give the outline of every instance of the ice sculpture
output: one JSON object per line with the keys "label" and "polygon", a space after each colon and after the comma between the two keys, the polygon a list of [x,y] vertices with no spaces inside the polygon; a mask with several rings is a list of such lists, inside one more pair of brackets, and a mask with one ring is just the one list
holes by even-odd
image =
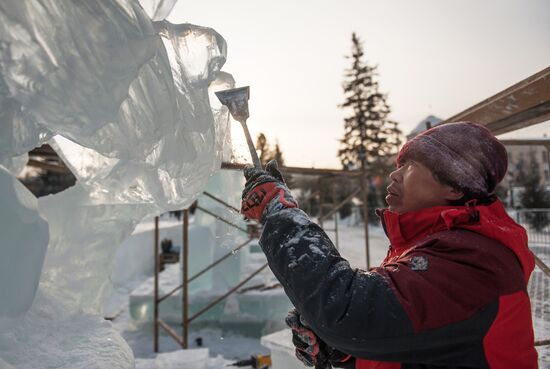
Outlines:
{"label": "ice sculpture", "polygon": [[[20,368],[60,367],[81,368],[125,368],[133,366],[131,353],[123,341],[97,315],[110,286],[109,273],[116,248],[143,217],[188,206],[204,188],[210,176],[218,169],[227,144],[229,117],[225,107],[210,107],[209,96],[213,90],[232,87],[232,77],[219,71],[226,58],[226,45],[222,37],[211,29],[187,24],[175,25],[165,21],[154,23],[167,15],[174,1],[154,1],[108,0],[102,2],[62,0],[8,0],[0,4],[0,161],[17,170],[16,157],[54,136],[49,142],[77,177],[77,185],[61,193],[40,199],[39,210],[49,223],[50,239],[36,300],[29,312],[15,322],[0,320],[0,357],[8,364]],[[0,246],[4,254],[6,246],[3,242]]]}
{"label": "ice sculpture", "polygon": [[165,19],[169,14],[173,8],[177,1],[178,0],[139,0],[140,5],[144,8],[150,18],[154,21],[160,21]]}
{"label": "ice sculpture", "polygon": [[0,338],[0,368],[5,369],[2,365],[2,360],[17,369],[36,369],[47,368],[70,369],[98,368],[127,369],[133,368],[134,360],[132,350],[116,330],[112,328],[111,323],[96,315],[90,315],[68,311],[62,301],[56,300],[50,297],[43,291],[39,289],[32,307],[24,316],[8,321],[1,321]]}
{"label": "ice sculpture", "polygon": [[40,276],[49,238],[48,226],[45,220],[41,218],[37,211],[36,198],[10,173],[0,166],[0,221],[2,228],[0,235],[0,242],[2,254],[0,258],[0,289],[2,297],[0,299],[0,317],[20,315],[28,310],[33,300]]}
{"label": "ice sculpture", "polygon": [[1,41],[6,47],[2,55],[2,75],[12,97],[32,112],[40,124],[51,130],[73,138],[91,134],[99,127],[116,120],[121,104],[127,96],[130,83],[134,81],[141,66],[153,56],[156,50],[156,33],[151,22],[138,4],[130,1],[83,2],[47,0],[42,2],[30,1],[7,1],[0,4],[0,29]]}
{"label": "ice sculpture", "polygon": [[28,154],[24,154],[19,156],[15,156],[3,158],[0,158],[0,166],[2,166],[12,174],[16,176],[23,170],[26,165],[28,161]]}
{"label": "ice sculpture", "polygon": [[[54,137],[55,147],[80,182],[75,188],[41,200],[41,207],[47,219],[51,219],[51,228],[62,237],[53,237],[47,257],[43,281],[60,298],[70,301],[73,307],[96,313],[108,291],[109,280],[95,278],[98,273],[106,275],[110,269],[116,247],[130,234],[137,223],[146,216],[172,209],[180,209],[190,205],[206,185],[209,178],[221,164],[229,121],[227,111],[222,107],[213,111],[209,103],[209,86],[213,80],[217,82],[212,88],[225,88],[233,82],[230,76],[223,74],[217,79],[217,72],[225,60],[225,41],[211,29],[189,25],[178,27],[165,22],[165,27],[172,30],[164,35],[166,45],[171,45],[167,55],[176,56],[170,59],[177,88],[172,89],[175,107],[172,111],[180,117],[176,121],[170,112],[167,120],[160,119],[166,111],[157,110],[159,106],[138,100],[127,107],[138,106],[139,115],[155,133],[141,137],[111,130],[108,135],[120,150],[127,150],[125,154],[114,155],[114,151],[100,153],[94,148],[88,148],[61,137]],[[151,153],[139,152],[127,156],[129,148],[143,147],[142,141],[149,142],[154,149]],[[200,55],[197,63],[208,65],[203,68],[194,67],[185,55]],[[76,272],[83,267],[94,270],[92,277]],[[59,211],[73,215],[61,221],[58,216]],[[181,37],[188,37],[184,47],[180,48]],[[192,43],[194,33],[200,42]],[[118,126],[131,128],[125,122]],[[88,245],[83,255],[82,245]],[[150,111],[141,111],[150,106]],[[108,129],[109,124],[99,130]],[[198,74],[192,70],[202,70]],[[63,204],[60,210],[57,204]]]}

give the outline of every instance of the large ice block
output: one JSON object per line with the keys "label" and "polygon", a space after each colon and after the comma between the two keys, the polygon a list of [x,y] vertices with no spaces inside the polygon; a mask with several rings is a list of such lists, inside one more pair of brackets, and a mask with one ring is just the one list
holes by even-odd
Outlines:
{"label": "large ice block", "polygon": [[111,286],[109,277],[117,247],[130,235],[137,224],[149,210],[147,206],[131,204],[106,204],[98,203],[78,184],[62,192],[38,199],[40,212],[48,221],[50,232],[50,242],[41,279],[41,288],[65,303],[69,311],[78,310],[90,313],[99,313],[104,299],[110,291]]}
{"label": "large ice block", "polygon": [[32,113],[40,124],[54,132],[62,132],[68,137],[88,135],[107,123],[116,121],[120,106],[127,96],[130,84],[136,78],[139,68],[149,60],[156,52],[158,37],[151,21],[141,7],[134,1],[114,0],[99,2],[56,0],[35,1],[31,0],[6,1],[0,4],[0,44],[6,46],[0,59],[0,69],[11,96]]}
{"label": "large ice block", "polygon": [[14,316],[25,313],[30,307],[35,295],[39,280],[49,239],[48,224],[37,212],[37,202],[35,197],[12,175],[0,165],[0,223],[2,227],[0,234],[0,289],[1,293],[0,304],[0,318],[6,316]]}
{"label": "large ice block", "polygon": [[[248,238],[248,234],[217,219],[212,215],[197,209],[195,220],[196,224],[208,227],[213,233],[215,240],[214,254],[213,259],[217,260],[242,243]],[[240,196],[244,182],[244,178],[241,172],[233,171],[222,171],[212,176],[205,190],[210,194],[238,209],[240,206]],[[213,284],[215,289],[224,289],[235,285],[240,281],[241,267],[241,257],[235,257],[227,259],[213,269]],[[246,224],[243,217],[239,212],[227,207],[205,195],[201,195],[198,199],[198,203],[200,207],[234,224],[242,229],[246,229]]]}
{"label": "large ice block", "polygon": [[[8,160],[12,157],[26,154],[29,151],[47,141],[51,137],[51,133],[37,123],[29,112],[22,107],[21,104],[12,98],[7,97],[3,99],[0,91],[0,160]],[[2,49],[0,45],[0,54],[2,53]]]}
{"label": "large ice block", "polygon": [[0,320],[0,365],[3,361],[17,369],[43,369],[47,368],[70,369],[129,369],[134,367],[134,360],[132,350],[120,335],[113,328],[111,323],[96,315],[89,315],[79,312],[73,313],[66,310],[62,302],[51,297],[39,289],[34,303],[29,311],[23,316],[8,320]]}
{"label": "large ice block", "polygon": [[[229,324],[234,325],[243,324],[242,330],[256,330],[260,333],[272,332],[284,326],[284,319],[291,307],[291,303],[281,287],[277,285],[277,281],[270,270],[266,268],[254,277],[237,292],[198,317],[196,321],[212,325]],[[216,284],[209,286],[200,281],[204,276],[190,283],[189,298],[189,315],[193,314],[215,300],[266,263],[266,259],[258,244],[256,239],[246,248],[236,253],[216,266],[212,272],[216,276],[226,271],[219,268],[222,264],[236,261],[237,269],[230,274],[236,274],[234,284],[228,284],[228,279],[223,279],[221,284]],[[150,322],[153,318],[153,302],[154,280],[152,276],[130,293],[130,314],[135,321],[142,322]],[[176,293],[160,304],[160,316],[164,321],[174,323],[181,322],[182,304],[182,298],[181,293]],[[172,290],[181,283],[180,270],[180,265],[169,265],[159,276],[159,290],[161,296]],[[190,228],[190,276],[207,265],[200,263],[192,256],[199,254],[196,249],[203,247],[204,237],[193,232],[194,226]],[[201,289],[197,289],[196,283],[202,284]]]}
{"label": "large ice block", "polygon": [[22,155],[4,158],[0,158],[0,166],[2,166],[13,175],[16,176],[23,170],[26,165],[28,161],[28,154],[24,154]]}
{"label": "large ice block", "polygon": [[140,5],[144,8],[150,18],[154,21],[160,21],[165,19],[170,13],[177,1],[178,0],[139,0]]}
{"label": "large ice block", "polygon": [[272,362],[271,369],[303,369],[305,365],[294,356],[295,348],[292,342],[292,333],[290,329],[283,329],[283,330],[261,337],[261,344],[270,349],[270,354]]}

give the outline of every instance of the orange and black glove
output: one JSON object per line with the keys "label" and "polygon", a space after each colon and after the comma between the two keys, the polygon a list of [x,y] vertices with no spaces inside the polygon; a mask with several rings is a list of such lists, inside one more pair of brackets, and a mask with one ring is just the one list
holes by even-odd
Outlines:
{"label": "orange and black glove", "polygon": [[244,168],[244,175],[247,181],[242,194],[241,212],[249,219],[258,221],[264,223],[267,216],[283,209],[288,208],[294,208],[298,206],[285,183],[283,176],[278,169],[276,160],[273,160],[267,163],[265,170],[259,169],[252,166],[248,166]]}
{"label": "orange and black glove", "polygon": [[318,337],[308,326],[296,309],[291,309],[285,320],[286,324],[291,328],[293,337],[293,343],[296,348],[295,355],[304,365],[318,369],[329,369],[333,367],[331,366],[345,368],[354,368],[355,364],[355,358],[329,346]]}

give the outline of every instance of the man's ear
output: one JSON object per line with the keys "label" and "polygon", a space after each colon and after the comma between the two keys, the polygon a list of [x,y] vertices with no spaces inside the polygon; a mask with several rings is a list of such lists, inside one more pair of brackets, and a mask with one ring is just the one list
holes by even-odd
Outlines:
{"label": "man's ear", "polygon": [[449,191],[448,191],[446,196],[445,199],[449,201],[455,201],[461,199],[464,195],[463,191],[450,187],[449,186]]}

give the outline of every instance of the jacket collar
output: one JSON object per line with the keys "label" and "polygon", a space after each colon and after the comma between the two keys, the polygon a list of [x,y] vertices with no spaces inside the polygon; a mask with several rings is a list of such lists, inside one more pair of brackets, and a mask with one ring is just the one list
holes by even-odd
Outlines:
{"label": "jacket collar", "polygon": [[419,240],[431,234],[456,227],[462,224],[468,224],[479,220],[479,213],[475,206],[475,202],[470,202],[464,206],[438,206],[400,214],[393,212],[388,209],[377,209],[376,212],[380,219],[392,246],[397,249],[410,247]]}
{"label": "jacket collar", "polygon": [[440,206],[423,209],[418,211],[399,214],[386,209],[377,209],[377,213],[381,220],[386,234],[390,240],[392,246],[398,254],[405,248],[409,248],[425,237],[441,231],[459,228],[475,232],[497,241],[514,252],[518,258],[523,269],[526,282],[534,267],[534,258],[528,247],[526,230],[508,216],[500,201],[496,200],[489,205],[476,206],[475,202],[470,202],[463,206]]}

